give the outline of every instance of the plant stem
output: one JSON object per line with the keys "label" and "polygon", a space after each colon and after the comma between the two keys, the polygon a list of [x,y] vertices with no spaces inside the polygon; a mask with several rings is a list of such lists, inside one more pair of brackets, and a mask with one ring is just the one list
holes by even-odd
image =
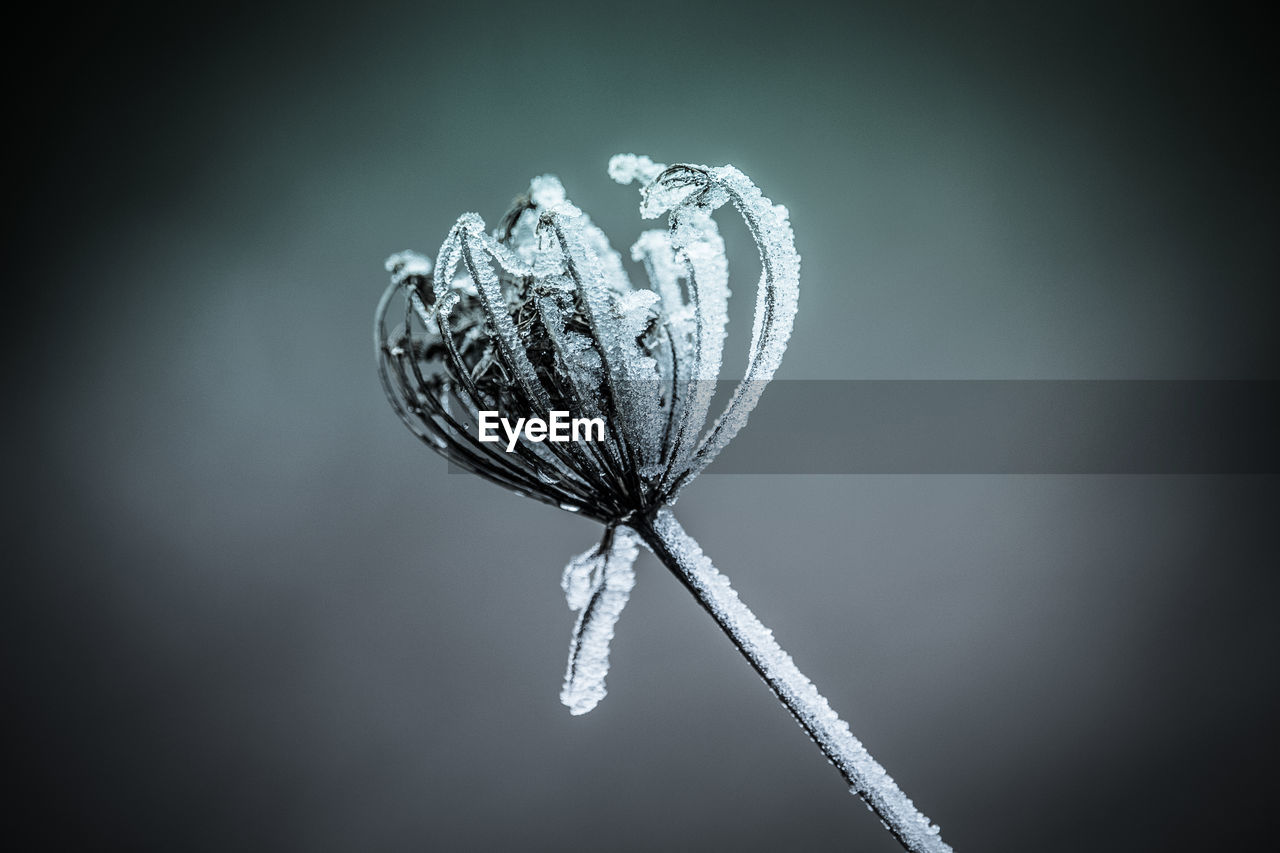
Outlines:
{"label": "plant stem", "polygon": [[953,849],[940,839],[939,830],[924,816],[851,732],[809,680],[774,639],[772,634],[739,599],[726,577],[720,573],[668,510],[662,509],[651,517],[629,522],[657,558],[690,590],[699,603],[710,615],[849,784],[907,851],[914,853],[944,853]]}

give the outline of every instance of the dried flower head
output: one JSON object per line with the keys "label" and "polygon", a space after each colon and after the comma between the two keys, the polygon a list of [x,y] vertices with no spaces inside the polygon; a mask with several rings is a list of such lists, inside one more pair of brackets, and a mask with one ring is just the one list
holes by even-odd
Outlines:
{"label": "dried flower head", "polygon": [[[380,307],[377,335],[381,372],[389,398],[411,430],[453,462],[523,494],[615,525],[668,504],[737,434],[781,359],[794,320],[800,266],[785,208],[774,205],[735,167],[665,166],[632,154],[612,159],[609,172],[619,182],[641,181],[644,217],[669,216],[669,229],[645,232],[630,250],[649,275],[651,288],[635,288],[606,236],[568,198],[554,176],[537,177],[490,234],[478,214],[462,215],[442,245],[433,271],[430,260],[406,251],[386,262],[393,279]],[[763,267],[747,371],[721,416],[705,430],[723,352],[729,291],[724,246],[711,213],[730,201],[740,211],[758,245]],[[496,411],[509,419],[545,417],[553,410],[606,422],[606,441],[593,444],[532,442],[522,436],[513,452],[478,441],[477,411]],[[388,329],[397,295],[403,298],[403,323]]]}
{"label": "dried flower head", "polygon": [[[427,257],[405,251],[387,260],[391,283],[378,307],[375,334],[381,379],[394,408],[413,432],[451,462],[525,495],[604,522],[603,541],[571,560],[561,578],[567,602],[577,612],[561,698],[574,715],[591,710],[603,697],[613,628],[635,582],[633,566],[643,543],[684,583],[850,784],[910,851],[947,851],[949,847],[853,735],[666,508],[738,433],[782,359],[796,313],[800,263],[786,209],[773,203],[734,166],[663,165],[629,154],[612,157],[608,171],[617,182],[641,184],[643,218],[668,217],[668,228],[643,232],[630,253],[646,270],[651,288],[635,288],[606,236],[568,198],[554,176],[538,176],[491,233],[477,213],[464,214],[449,232],[433,265]],[[727,203],[739,211],[758,248],[762,266],[746,370],[720,415],[707,426],[723,355],[729,291],[724,245],[712,214]],[[546,417],[557,411],[605,422],[604,441],[556,443],[517,438],[510,446],[480,441],[480,412],[496,412],[510,421]]]}

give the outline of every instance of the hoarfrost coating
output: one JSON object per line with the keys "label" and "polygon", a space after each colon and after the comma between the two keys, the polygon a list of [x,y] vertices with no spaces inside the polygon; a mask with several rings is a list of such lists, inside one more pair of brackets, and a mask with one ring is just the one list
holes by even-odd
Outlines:
{"label": "hoarfrost coating", "polygon": [[[523,495],[596,519],[606,525],[602,542],[571,560],[561,578],[567,601],[576,613],[560,700],[576,715],[588,712],[604,697],[610,641],[635,581],[634,565],[641,541],[686,586],[856,792],[906,848],[917,853],[949,851],[936,829],[872,757],[677,522],[668,508],[739,432],[780,364],[793,326],[798,302],[800,263],[786,207],[774,204],[735,166],[664,165],[642,155],[620,154],[608,163],[614,181],[640,184],[642,218],[667,217],[667,228],[644,231],[630,248],[631,259],[642,265],[650,287],[635,288],[608,237],[569,198],[555,176],[539,175],[491,232],[475,212],[459,217],[433,262],[411,251],[387,259],[392,281],[379,306],[375,332],[381,380],[392,405],[413,433],[450,461]],[[761,266],[746,368],[722,412],[711,422],[715,382],[722,368],[730,295],[725,247],[713,214],[728,204],[741,216],[758,249]],[[558,415],[599,426],[600,439],[581,443],[556,439]],[[505,453],[495,429],[500,423],[507,433]]]}
{"label": "hoarfrost coating", "polygon": [[592,710],[606,694],[605,679],[609,666],[609,646],[614,634],[614,627],[635,583],[634,562],[639,553],[638,540],[634,532],[624,526],[612,530],[612,542],[607,535],[606,541],[571,560],[563,573],[562,585],[570,608],[580,613],[572,635],[561,700],[574,716]]}
{"label": "hoarfrost coating", "polygon": [[669,510],[659,511],[652,527],[658,548],[671,558],[689,586],[793,715],[850,783],[852,792],[862,797],[909,850],[927,853],[946,853],[953,849],[940,839],[940,828],[927,819],[854,735],[813,684],[796,666],[791,656],[782,649],[772,634],[740,599],[727,578],[719,572],[695,541],[687,535]]}
{"label": "hoarfrost coating", "polygon": [[[555,176],[539,175],[492,232],[477,213],[462,214],[443,242],[434,262],[413,252],[400,252],[386,261],[393,280],[379,312],[378,341],[384,385],[396,410],[419,437],[456,464],[528,496],[614,524],[671,503],[740,430],[779,363],[792,328],[798,296],[799,259],[784,207],[774,204],[737,168],[662,164],[640,155],[617,155],[608,168],[615,181],[641,183],[641,212],[647,219],[667,215],[669,227],[643,232],[629,250],[648,278],[648,287],[635,287],[609,239],[568,197]],[[745,375],[717,418],[710,417],[716,384],[722,365],[730,296],[725,247],[713,214],[729,203],[741,214],[758,247],[762,264]],[[604,418],[606,435],[597,448],[555,447],[524,432],[499,458],[492,452],[500,442],[480,441],[479,412],[496,412],[510,420],[545,418],[550,411],[566,411],[574,418]],[[391,306],[396,293],[404,295],[404,321],[396,326]]]}

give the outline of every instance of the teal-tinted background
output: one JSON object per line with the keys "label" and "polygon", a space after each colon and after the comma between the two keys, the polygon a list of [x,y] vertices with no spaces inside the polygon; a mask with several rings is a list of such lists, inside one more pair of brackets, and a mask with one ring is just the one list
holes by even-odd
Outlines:
{"label": "teal-tinted background", "polygon": [[[571,621],[557,584],[562,564],[597,536],[591,525],[447,471],[396,422],[376,383],[369,331],[387,254],[410,246],[433,254],[457,214],[474,209],[493,223],[534,173],[553,172],[624,250],[641,228],[635,191],[608,182],[603,166],[615,151],[741,167],[791,212],[805,271],[794,341],[779,376],[791,379],[1275,379],[1277,143],[1269,29],[1222,6],[1196,12],[1133,4],[684,4],[495,4],[46,7],[8,34],[10,141],[4,227],[8,293],[10,659],[19,811],[47,836],[131,849],[749,850],[896,849],[676,583],[648,558],[618,630],[608,699],[587,718],[570,718],[556,698]],[[680,517],[872,750],[960,850],[1224,849],[1252,841],[1273,800],[1275,685],[1274,477],[704,477],[680,502]],[[741,227],[726,226],[737,298],[730,346],[741,362],[756,268]]]}

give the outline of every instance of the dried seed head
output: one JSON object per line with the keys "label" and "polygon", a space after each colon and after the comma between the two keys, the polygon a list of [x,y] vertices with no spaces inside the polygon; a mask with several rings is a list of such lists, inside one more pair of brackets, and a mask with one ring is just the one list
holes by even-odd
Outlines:
{"label": "dried seed head", "polygon": [[[619,155],[610,160],[609,174],[620,183],[641,182],[643,217],[669,216],[668,230],[644,232],[630,251],[649,276],[651,288],[633,288],[618,253],[591,220],[567,199],[559,181],[551,176],[536,177],[491,234],[476,213],[461,216],[442,245],[436,263],[409,251],[387,260],[392,281],[378,308],[375,334],[381,375],[389,400],[412,431],[452,462],[520,493],[614,524],[666,505],[736,435],[777,367],[792,328],[798,291],[799,261],[785,208],[774,205],[735,167],[665,166],[640,155]],[[722,356],[729,294],[724,246],[711,212],[730,202],[743,217],[759,249],[762,269],[746,373],[720,417],[705,430]],[[604,442],[535,443],[522,437],[513,448],[478,441],[479,411],[496,411],[512,421],[565,410],[575,417],[602,417],[608,426]]]}

